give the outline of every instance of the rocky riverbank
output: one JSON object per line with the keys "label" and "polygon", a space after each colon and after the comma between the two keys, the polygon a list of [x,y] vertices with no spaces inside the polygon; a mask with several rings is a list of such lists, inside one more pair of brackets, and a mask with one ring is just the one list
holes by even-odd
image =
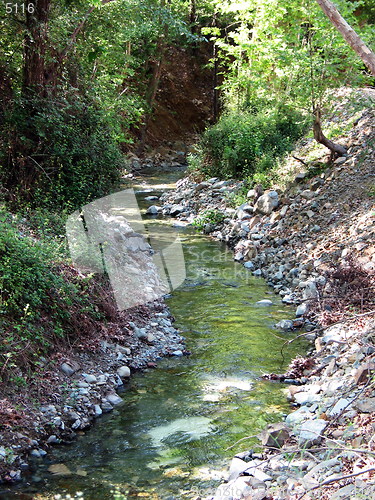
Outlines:
{"label": "rocky riverbank", "polygon": [[21,388],[16,391],[9,388],[9,393],[5,388],[0,403],[0,419],[1,429],[0,462],[1,478],[3,482],[11,482],[21,479],[22,471],[27,469],[29,457],[43,458],[54,445],[71,441],[78,432],[86,431],[97,417],[113,410],[114,406],[122,404],[121,392],[132,374],[142,369],[154,369],[159,358],[167,356],[182,356],[184,352],[183,338],[172,325],[174,320],[163,301],[156,301],[146,306],[140,306],[119,314],[116,320],[103,329],[104,334],[95,339],[97,344],[96,349],[70,349],[66,347],[54,352],[48,360],[44,358],[40,360],[39,372],[34,375],[27,390]]}
{"label": "rocky riverbank", "polygon": [[[311,498],[372,498],[375,494],[375,446],[373,439],[375,420],[375,401],[373,375],[375,367],[375,317],[374,308],[375,274],[374,149],[375,145],[374,108],[374,90],[352,91],[344,88],[335,98],[336,104],[324,124],[325,129],[334,129],[338,123],[344,133],[335,139],[347,148],[347,154],[328,163],[327,151],[310,139],[303,140],[282,169],[279,184],[264,192],[261,185],[248,191],[240,206],[235,206],[244,194],[244,182],[217,179],[199,180],[191,176],[180,181],[175,192],[162,197],[161,204],[150,207],[149,212],[169,214],[185,223],[193,223],[215,238],[225,242],[234,250],[234,257],[256,276],[263,276],[285,303],[296,304],[296,317],[286,319],[278,325],[280,329],[290,330],[305,326],[308,338],[315,344],[308,357],[295,361],[287,374],[270,374],[269,378],[292,384],[286,391],[295,409],[284,422],[265,430],[260,437],[263,445],[259,452],[241,451],[232,460],[227,480],[210,499],[281,499],[299,500]],[[246,449],[246,444],[235,446],[239,450]]]}

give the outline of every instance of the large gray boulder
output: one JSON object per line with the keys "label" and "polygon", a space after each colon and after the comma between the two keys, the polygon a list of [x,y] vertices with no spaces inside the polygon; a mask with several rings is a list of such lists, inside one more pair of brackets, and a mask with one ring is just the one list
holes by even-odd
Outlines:
{"label": "large gray boulder", "polygon": [[274,209],[278,207],[279,203],[279,197],[277,192],[272,190],[267,192],[260,196],[256,203],[254,208],[256,212],[258,212],[264,215],[270,215]]}

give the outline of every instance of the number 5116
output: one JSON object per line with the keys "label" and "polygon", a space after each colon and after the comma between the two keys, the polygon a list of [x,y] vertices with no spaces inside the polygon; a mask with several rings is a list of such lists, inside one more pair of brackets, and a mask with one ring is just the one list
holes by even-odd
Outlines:
{"label": "number 5116", "polygon": [[6,7],[5,5],[7,15],[8,14],[14,13],[16,14],[21,13],[25,14],[27,11],[29,14],[33,14],[35,10],[35,4],[33,3],[6,3]]}

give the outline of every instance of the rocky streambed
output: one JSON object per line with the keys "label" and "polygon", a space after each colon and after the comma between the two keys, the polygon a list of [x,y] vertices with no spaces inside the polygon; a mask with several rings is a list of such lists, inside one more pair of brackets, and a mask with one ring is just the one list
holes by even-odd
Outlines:
{"label": "rocky streambed", "polygon": [[[286,368],[289,359],[304,347],[297,343],[290,346],[286,358],[280,352],[283,341],[272,327],[283,318],[288,308],[278,299],[270,300],[267,286],[234,260],[224,246],[178,224],[185,255],[187,280],[167,301],[178,320],[176,325],[188,339],[192,355],[186,356],[184,339],[172,324],[173,318],[163,302],[158,301],[118,313],[117,322],[107,325],[112,336],[103,336],[93,352],[84,349],[72,350],[48,363],[39,382],[44,391],[39,397],[40,405],[30,405],[28,426],[23,419],[19,432],[10,429],[4,457],[8,462],[8,479],[17,479],[23,468],[24,481],[19,488],[2,492],[4,498],[36,494],[48,496],[65,492],[73,495],[82,490],[86,498],[112,498],[111,485],[117,484],[132,495],[147,494],[154,498],[194,498],[213,489],[222,475],[221,468],[226,447],[246,430],[260,430],[264,423],[278,420],[286,412],[286,401],[278,386],[259,378],[263,373]],[[160,174],[149,170],[132,180],[142,211],[147,209],[176,176],[175,172]],[[151,234],[169,244],[167,236],[171,220],[150,216],[147,223]],[[126,232],[128,246],[141,245],[142,253],[149,250],[145,240],[134,234],[121,221],[111,217],[111,224],[116,223],[116,245],[122,230]],[[27,451],[31,451],[32,468],[28,468]],[[57,446],[67,442],[71,443],[69,448]],[[271,337],[274,350],[268,350]],[[84,435],[95,419],[97,423]],[[113,258],[123,258],[116,251]],[[142,368],[146,369],[143,374],[137,373]],[[139,256],[134,265],[143,260]],[[209,471],[215,465],[219,470]]]}
{"label": "rocky streambed", "polygon": [[286,304],[296,304],[295,315],[280,322],[279,327],[289,331],[304,326],[308,331],[305,337],[313,343],[310,356],[296,361],[285,374],[271,374],[271,379],[293,384],[284,389],[295,410],[279,425],[271,426],[260,435],[263,448],[248,451],[245,442],[234,447],[240,451],[231,462],[227,480],[210,499],[278,499],[373,498],[375,494],[374,465],[374,450],[375,404],[373,374],[375,367],[375,322],[374,303],[375,281],[375,216],[373,199],[374,179],[374,109],[371,91],[358,92],[355,97],[363,101],[360,109],[348,111],[348,96],[352,95],[351,90],[344,89],[330,119],[326,121],[325,128],[340,120],[347,124],[347,133],[338,140],[348,148],[348,155],[336,159],[329,167],[321,169],[322,163],[327,161],[326,152],[309,140],[304,140],[292,154],[283,174],[290,181],[265,192],[260,186],[247,192],[247,201],[236,207],[232,202],[243,190],[243,182],[214,178],[198,183],[192,176],[179,181],[176,192],[163,196],[161,205],[151,208],[173,216],[187,223],[197,222],[206,234],[225,242],[233,249],[235,259],[256,276],[262,276]]}
{"label": "rocky streambed", "polygon": [[113,410],[118,404],[122,403],[122,397],[118,392],[126,384],[130,376],[141,369],[155,367],[157,360],[164,356],[179,356],[183,354],[184,340],[172,324],[173,319],[165,304],[159,302],[137,310],[128,318],[125,341],[101,340],[98,348],[94,351],[74,350],[60,355],[58,360],[47,362],[43,374],[39,379],[39,390],[28,396],[21,393],[10,400],[4,399],[1,404],[3,422],[6,416],[10,425],[3,425],[0,453],[2,460],[3,478],[4,482],[19,480],[23,471],[28,471],[28,454],[35,458],[45,457],[53,445],[69,442],[76,438],[77,433],[87,430],[98,417]]}

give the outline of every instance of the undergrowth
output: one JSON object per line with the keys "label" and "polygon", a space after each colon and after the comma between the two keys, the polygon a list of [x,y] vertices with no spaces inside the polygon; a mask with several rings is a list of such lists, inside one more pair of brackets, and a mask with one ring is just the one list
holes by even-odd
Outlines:
{"label": "undergrowth", "polygon": [[225,215],[221,212],[213,209],[209,209],[204,211],[194,220],[192,224],[197,230],[202,231],[206,224],[211,224],[215,226],[222,223],[225,219]]}
{"label": "undergrowth", "polygon": [[352,256],[348,256],[344,262],[335,266],[326,273],[327,283],[321,291],[321,299],[313,304],[313,308],[318,317],[320,324],[325,327],[342,320],[348,315],[356,314],[360,314],[374,310],[375,302],[375,272],[366,269]]}
{"label": "undergrowth", "polygon": [[32,221],[22,219],[22,223],[3,209],[0,213],[1,232],[0,237],[0,375],[1,381],[9,381],[21,385],[26,383],[27,375],[42,356],[46,354],[52,346],[62,344],[79,347],[94,348],[97,343],[96,334],[100,329],[99,321],[112,317],[116,314],[114,303],[110,296],[109,287],[103,278],[81,275],[61,257],[66,252],[61,250],[62,243],[52,237],[50,226],[44,226],[45,237],[35,234],[42,229]]}
{"label": "undergrowth", "polygon": [[268,173],[276,166],[278,161],[294,148],[295,143],[303,134],[306,129],[307,121],[299,112],[286,106],[280,106],[274,109],[253,113],[249,111],[238,113],[229,112],[221,117],[218,123],[206,130],[202,137],[198,153],[190,158],[190,170],[194,172],[201,172],[205,177],[236,178],[246,178],[251,179],[251,184],[262,183],[267,183]]}

